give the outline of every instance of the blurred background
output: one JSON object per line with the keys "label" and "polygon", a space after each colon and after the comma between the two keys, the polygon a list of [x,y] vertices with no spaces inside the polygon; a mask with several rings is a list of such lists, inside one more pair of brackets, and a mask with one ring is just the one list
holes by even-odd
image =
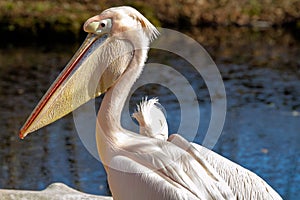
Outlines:
{"label": "blurred background", "polygon": [[[18,139],[18,131],[42,96],[79,46],[85,36],[81,28],[85,20],[111,6],[128,5],[135,7],[155,25],[178,30],[197,40],[207,50],[218,66],[225,84],[227,97],[227,115],[223,132],[214,150],[222,155],[255,172],[269,183],[283,198],[292,200],[300,198],[300,48],[300,0],[294,0],[186,0],[126,1],[112,0],[45,1],[29,0],[24,1],[10,0],[1,0],[0,5],[0,157],[0,188],[40,190],[55,182],[62,182],[81,191],[94,194],[109,194],[106,178],[101,162],[91,156],[80,141],[75,129],[72,114],[42,129],[22,140]],[[206,86],[201,77],[196,77],[195,73],[185,60],[174,55],[150,50],[149,62],[157,62],[172,66],[187,78],[197,94],[197,98],[200,105],[201,119],[200,126],[195,142],[201,143],[208,127],[210,115],[210,99]],[[158,97],[166,110],[171,134],[175,133],[180,122],[180,108],[175,95],[168,89],[156,84],[149,84],[140,88],[134,93],[130,102],[131,112],[143,96]],[[96,100],[101,102],[101,97]],[[169,79],[173,79],[171,73]]]}

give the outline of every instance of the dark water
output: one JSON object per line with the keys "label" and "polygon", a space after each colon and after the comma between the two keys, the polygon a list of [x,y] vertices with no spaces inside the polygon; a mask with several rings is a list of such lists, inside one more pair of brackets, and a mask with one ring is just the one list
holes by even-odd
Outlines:
{"label": "dark water", "polygon": [[[217,64],[225,84],[227,99],[227,115],[222,135],[213,149],[228,158],[255,172],[263,178],[286,199],[299,199],[300,183],[300,54],[299,39],[296,34],[282,29],[256,30],[232,28],[228,29],[195,29],[186,33],[198,41],[206,48]],[[0,188],[28,189],[37,190],[43,189],[52,182],[61,182],[87,193],[100,194],[108,194],[105,172],[100,162],[88,153],[76,132],[72,115],[67,116],[51,125],[42,129],[22,140],[18,139],[18,131],[38,101],[75,51],[79,44],[55,44],[28,44],[24,45],[12,44],[3,44],[0,50],[0,182]],[[149,57],[149,62],[163,63],[173,67],[186,77],[196,92],[200,107],[201,119],[196,142],[201,142],[208,127],[210,114],[210,98],[205,83],[198,77],[185,61],[175,56],[151,50]],[[156,84],[151,84],[139,88],[132,97],[130,103],[130,111],[134,110],[134,105],[145,95],[158,97],[166,110],[171,133],[176,132],[180,122],[180,107],[175,96],[169,89]],[[171,72],[167,78],[173,81]]]}

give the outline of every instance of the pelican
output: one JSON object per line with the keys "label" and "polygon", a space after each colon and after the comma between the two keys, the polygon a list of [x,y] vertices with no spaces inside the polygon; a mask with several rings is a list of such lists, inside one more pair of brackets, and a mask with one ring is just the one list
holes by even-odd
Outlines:
{"label": "pelican", "polygon": [[[104,93],[104,97],[97,115],[96,132],[96,140],[99,155],[107,173],[108,182],[114,199],[128,200],[153,199],[186,199],[190,200],[209,199],[282,199],[279,195],[261,179],[245,172],[231,171],[241,169],[224,158],[207,150],[205,158],[202,154],[203,149],[200,145],[194,146],[179,137],[172,138],[168,140],[150,137],[132,132],[123,128],[120,123],[122,110],[131,88],[143,69],[150,43],[158,36],[158,31],[147,19],[136,10],[130,7],[123,6],[108,9],[86,21],[83,28],[88,34],[84,42],[35,108],[19,132],[22,139],[31,132],[49,124],[64,116],[89,100]],[[147,129],[148,133],[152,132],[156,129]]]}

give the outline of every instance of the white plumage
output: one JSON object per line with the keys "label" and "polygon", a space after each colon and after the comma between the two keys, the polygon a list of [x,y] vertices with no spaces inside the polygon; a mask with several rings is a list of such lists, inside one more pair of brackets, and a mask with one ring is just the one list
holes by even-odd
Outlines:
{"label": "white plumage", "polygon": [[[137,107],[137,111],[132,115],[138,122],[140,126],[140,134],[150,137],[170,141],[188,152],[198,161],[202,163],[210,172],[216,176],[221,176],[233,192],[237,199],[282,199],[267,183],[254,173],[235,163],[204,147],[195,143],[190,143],[178,134],[172,134],[168,139],[168,132],[165,132],[167,124],[163,111],[159,103],[157,98],[146,100],[143,99]],[[165,123],[158,124],[154,122],[158,119]],[[151,132],[151,130],[163,130],[161,133],[157,132]],[[146,118],[147,123],[144,122]],[[161,127],[157,126],[161,125]]]}
{"label": "white plumage", "polygon": [[138,121],[140,129],[140,134],[150,137],[153,137],[158,139],[167,140],[168,136],[168,125],[164,114],[161,106],[157,98],[153,98],[148,100],[147,97],[138,105],[137,106],[137,111],[133,113],[132,117],[136,119]]}

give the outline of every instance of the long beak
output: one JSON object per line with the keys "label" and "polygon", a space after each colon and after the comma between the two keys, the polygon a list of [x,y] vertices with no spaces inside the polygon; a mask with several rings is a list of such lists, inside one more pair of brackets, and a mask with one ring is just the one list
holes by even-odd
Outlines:
{"label": "long beak", "polygon": [[[91,99],[100,95],[108,89],[109,85],[107,84],[98,84],[100,80],[101,75],[105,69],[105,67],[101,66],[101,71],[99,65],[102,63],[97,62],[97,55],[95,55],[95,51],[104,44],[108,36],[104,35],[100,37],[94,34],[88,34],[86,39],[70,61],[37,105],[21,129],[19,136],[23,139],[27,134],[47,125],[66,115]],[[91,88],[91,82],[96,82],[96,83]]]}

